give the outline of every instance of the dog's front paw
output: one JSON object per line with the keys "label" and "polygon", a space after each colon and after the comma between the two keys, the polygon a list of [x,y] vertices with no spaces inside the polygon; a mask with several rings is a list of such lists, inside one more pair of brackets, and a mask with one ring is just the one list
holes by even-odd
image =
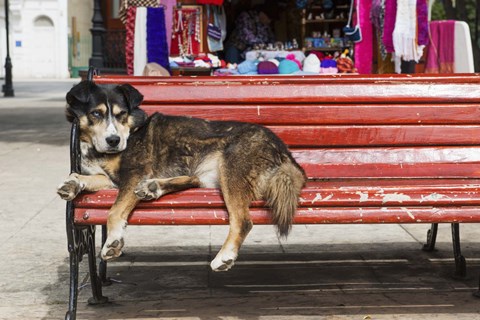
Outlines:
{"label": "dog's front paw", "polygon": [[101,258],[106,261],[111,259],[116,258],[122,255],[122,249],[124,245],[124,235],[125,229],[127,225],[127,221],[120,220],[115,223],[108,224],[108,235],[104,245],[101,251]]}
{"label": "dog's front paw", "polygon": [[83,187],[78,177],[78,174],[74,173],[72,173],[57,189],[57,194],[63,199],[69,201],[74,199],[83,189]]}
{"label": "dog's front paw", "polygon": [[134,192],[137,197],[141,200],[146,200],[146,201],[150,200],[157,199],[161,196],[162,196],[163,192],[158,183],[155,179],[148,179],[140,182],[137,186]]}
{"label": "dog's front paw", "polygon": [[117,238],[119,239],[114,239],[110,237],[108,237],[102,249],[101,254],[101,258],[106,261],[121,256],[122,252],[121,250],[124,246],[124,242],[123,237]]}
{"label": "dog's front paw", "polygon": [[227,252],[225,253],[219,252],[215,258],[211,263],[210,265],[212,270],[216,272],[225,271],[227,271],[232,268],[237,257],[237,255],[232,252]]}

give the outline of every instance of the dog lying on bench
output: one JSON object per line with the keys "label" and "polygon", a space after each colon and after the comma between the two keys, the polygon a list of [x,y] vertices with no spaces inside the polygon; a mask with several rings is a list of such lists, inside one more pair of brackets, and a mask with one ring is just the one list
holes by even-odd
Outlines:
{"label": "dog lying on bench", "polygon": [[211,263],[212,271],[227,271],[234,265],[239,249],[252,227],[249,211],[251,201],[263,199],[272,212],[272,219],[281,236],[286,236],[290,230],[293,217],[296,211],[299,195],[306,180],[305,173],[294,159],[284,143],[270,130],[261,126],[242,122],[210,121],[195,118],[154,114],[149,117],[139,107],[144,97],[132,85],[97,85],[91,81],[82,81],[67,93],[66,98],[68,105],[66,111],[67,119],[71,122],[77,120],[80,128],[81,174],[73,173],[59,186],[57,192],[64,200],[72,200],[82,191],[95,191],[111,188],[119,188],[117,199],[109,212],[107,225],[108,235],[100,256],[105,260],[118,257],[124,244],[123,237],[129,215],[140,200],[154,200],[168,193],[197,187],[220,188],[229,214],[229,233],[221,249]]}

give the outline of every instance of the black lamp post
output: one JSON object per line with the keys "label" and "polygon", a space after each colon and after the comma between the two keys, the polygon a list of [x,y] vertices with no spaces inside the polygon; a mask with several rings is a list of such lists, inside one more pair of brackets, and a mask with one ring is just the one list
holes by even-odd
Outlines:
{"label": "black lamp post", "polygon": [[12,81],[12,65],[9,52],[9,4],[8,0],[5,0],[5,15],[6,37],[6,43],[7,53],[5,61],[5,83],[2,87],[2,91],[4,92],[4,97],[13,97],[14,93]]}
{"label": "black lamp post", "polygon": [[93,26],[90,30],[92,35],[92,55],[89,61],[89,66],[92,66],[98,69],[104,67],[103,50],[103,39],[105,31],[103,24],[103,19],[101,11],[101,5],[100,0],[94,0],[94,13],[92,19]]}

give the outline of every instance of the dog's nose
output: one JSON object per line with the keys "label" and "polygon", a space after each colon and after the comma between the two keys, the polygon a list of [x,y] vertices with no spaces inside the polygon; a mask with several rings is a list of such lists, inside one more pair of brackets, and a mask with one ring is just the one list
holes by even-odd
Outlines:
{"label": "dog's nose", "polygon": [[120,137],[115,135],[113,135],[106,138],[106,142],[107,142],[109,146],[114,147],[118,146],[118,145],[120,141]]}

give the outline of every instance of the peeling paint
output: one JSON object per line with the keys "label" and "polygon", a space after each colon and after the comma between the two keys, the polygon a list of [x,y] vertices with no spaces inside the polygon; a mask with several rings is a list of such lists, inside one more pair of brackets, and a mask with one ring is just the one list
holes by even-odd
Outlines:
{"label": "peeling paint", "polygon": [[435,193],[433,193],[426,196],[423,196],[422,194],[420,202],[429,201],[437,201],[443,198],[449,198],[446,196],[441,194]]}
{"label": "peeling paint", "polygon": [[403,207],[401,208],[406,211],[409,217],[413,220],[417,219],[415,217],[407,208]]}
{"label": "peeling paint", "polygon": [[411,197],[407,195],[399,193],[392,193],[390,194],[385,194],[381,195],[383,199],[382,202],[384,204],[388,202],[397,202],[402,203],[403,201],[407,201],[411,200]]}
{"label": "peeling paint", "polygon": [[368,192],[362,193],[364,192],[358,191],[355,193],[360,196],[360,200],[358,201],[363,202],[364,202],[368,201],[369,197]]}
{"label": "peeling paint", "polygon": [[322,201],[326,201],[331,199],[332,197],[333,199],[333,193],[329,195],[322,200]]}
{"label": "peeling paint", "polygon": [[322,197],[320,193],[316,193],[316,195],[314,199],[313,198],[311,202],[312,202],[313,205],[316,201],[321,201],[322,199]]}

